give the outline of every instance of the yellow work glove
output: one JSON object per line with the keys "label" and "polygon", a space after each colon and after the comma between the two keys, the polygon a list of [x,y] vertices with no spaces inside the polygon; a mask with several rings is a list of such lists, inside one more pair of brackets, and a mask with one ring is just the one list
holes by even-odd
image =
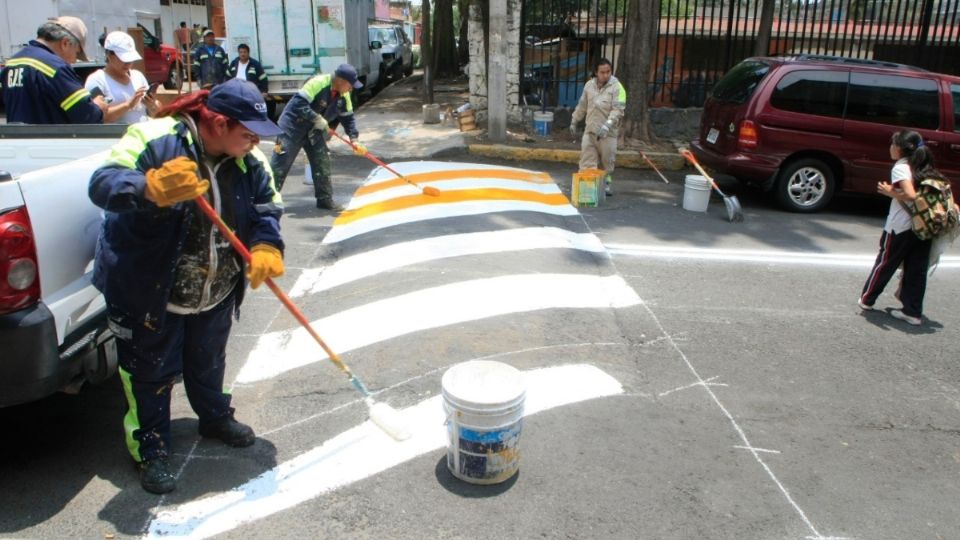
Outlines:
{"label": "yellow work glove", "polygon": [[251,288],[256,289],[268,278],[273,278],[283,275],[284,271],[284,266],[281,252],[275,247],[269,244],[261,243],[253,246],[251,250],[251,258],[247,275]]}
{"label": "yellow work glove", "polygon": [[363,157],[367,155],[368,151],[364,145],[358,141],[352,141],[354,148],[354,155]]}
{"label": "yellow work glove", "polygon": [[205,193],[209,188],[209,181],[199,179],[197,164],[186,156],[181,156],[163,164],[161,167],[149,170],[145,174],[146,184],[144,194],[147,199],[162,207],[167,207],[180,202],[192,199]]}

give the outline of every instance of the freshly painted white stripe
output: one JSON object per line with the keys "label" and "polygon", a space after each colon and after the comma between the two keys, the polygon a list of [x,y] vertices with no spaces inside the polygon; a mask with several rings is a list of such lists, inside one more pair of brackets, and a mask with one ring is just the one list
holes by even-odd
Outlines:
{"label": "freshly painted white stripe", "polygon": [[495,200],[497,201],[482,200],[440,204],[431,204],[391,211],[357,220],[349,223],[335,225],[324,238],[322,244],[332,244],[362,234],[402,224],[438,219],[514,211],[524,211],[563,216],[578,216],[578,210],[569,204],[553,205],[528,201]]}
{"label": "freshly painted white stripe", "polygon": [[[430,182],[417,182],[421,188],[431,186],[445,192],[495,188],[550,194],[560,193],[560,189],[554,183],[535,183],[519,180],[484,178],[463,178],[465,179]],[[347,208],[354,209],[378,202],[419,194],[421,190],[411,185],[406,184],[363,195],[359,195],[352,198]]]}
{"label": "freshly painted white stripe", "polygon": [[[744,250],[709,248],[681,247],[608,243],[606,246],[611,255],[675,259],[686,259],[775,264],[802,264],[828,266],[842,266],[864,268],[872,268],[877,254],[837,254],[806,252]],[[940,268],[960,268],[960,256],[942,256],[940,264]]]}
{"label": "freshly painted white stripe", "polygon": [[332,266],[302,273],[290,292],[291,297],[321,292],[349,282],[410,265],[441,259],[471,255],[542,249],[560,248],[580,250],[599,253],[606,251],[599,239],[593,233],[577,233],[554,227],[529,227],[525,228],[448,235],[394,244],[368,252],[340,259]]}
{"label": "freshly painted white stripe", "polygon": [[[445,419],[440,396],[435,396],[399,412],[409,425],[412,436],[403,442],[397,442],[372,424],[369,420],[328,440],[321,445],[274,468],[228,492],[186,503],[170,510],[161,511],[150,524],[147,536],[151,538],[205,538],[232,530],[243,525],[269,516],[444,447],[446,443]],[[617,380],[596,367],[580,364],[546,368],[523,373],[527,389],[524,416],[574,403],[623,393],[623,388]]]}
{"label": "freshly painted white stripe", "polygon": [[[534,174],[538,173],[532,170],[498,165],[471,163],[457,163],[433,161],[409,161],[405,162],[395,162],[387,164],[402,175],[409,175],[421,173],[433,173],[452,170],[489,170],[493,169],[519,171]],[[368,176],[364,183],[366,185],[373,185],[398,178],[395,174],[381,167],[377,167]]]}
{"label": "freshly painted white stripe", "polygon": [[[454,283],[418,291],[374,302],[343,311],[312,323],[315,329],[333,350],[340,354],[396,337],[424,330],[508,314],[560,308],[618,308],[636,305],[641,302],[635,291],[619,276],[601,276],[566,274],[528,274],[504,276]],[[325,353],[303,328],[266,333],[257,342],[235,380],[239,383],[249,383],[267,379],[289,370],[327,359]]]}

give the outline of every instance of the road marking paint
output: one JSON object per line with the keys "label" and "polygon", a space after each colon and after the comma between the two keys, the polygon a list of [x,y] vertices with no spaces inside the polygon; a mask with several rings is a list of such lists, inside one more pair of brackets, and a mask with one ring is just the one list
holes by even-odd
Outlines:
{"label": "road marking paint", "polygon": [[[491,179],[471,179],[453,180],[442,182],[421,182],[417,184],[421,187],[435,187],[444,192],[481,189],[486,188],[496,188],[520,191],[526,191],[546,194],[561,193],[556,184],[533,183],[515,180],[493,178]],[[351,210],[375,203],[412,195],[418,195],[422,192],[416,187],[401,181],[400,185],[362,195],[354,195],[346,209]]]}
{"label": "road marking paint", "polygon": [[[621,308],[636,305],[641,301],[636,293],[621,277],[568,274],[525,274],[503,276],[448,284],[373,302],[337,313],[312,323],[313,327],[326,341],[331,348],[340,354],[389,339],[419,331],[509,314],[560,308]],[[240,383],[249,383],[267,379],[289,370],[324,360],[327,356],[305,330],[299,328],[269,333],[260,337],[235,380]]]}
{"label": "road marking paint", "polygon": [[[357,426],[227,492],[183,504],[169,510],[161,511],[150,524],[147,536],[151,538],[205,538],[235,529],[243,524],[259,520],[446,446],[445,419],[440,396],[434,396],[399,412],[410,426],[411,438],[401,442],[395,441],[368,420]],[[621,394],[624,390],[617,380],[593,365],[575,364],[523,372],[527,390],[524,416],[583,401]]]}
{"label": "road marking paint", "polygon": [[761,448],[744,446],[740,445],[734,445],[733,448],[740,449],[748,450],[758,452],[778,454],[781,454],[781,451]]}
{"label": "road marking paint", "polygon": [[453,234],[398,243],[367,252],[339,259],[332,266],[303,271],[291,289],[290,296],[295,297],[321,292],[357,280],[410,265],[441,259],[472,255],[539,249],[563,248],[602,253],[606,249],[593,233],[578,233],[555,227],[528,227],[524,228],[460,234]]}
{"label": "road marking paint", "polygon": [[493,188],[483,188],[470,190],[442,191],[438,196],[429,196],[422,194],[408,195],[370,204],[365,206],[341,212],[334,222],[335,227],[382,214],[403,210],[408,208],[468,202],[505,201],[525,202],[556,206],[569,205],[569,200],[558,190],[554,193],[544,193],[511,189]]}
{"label": "road marking paint", "polygon": [[[408,180],[418,184],[433,182],[455,181],[467,179],[487,180],[493,179],[523,181],[529,183],[554,184],[548,173],[512,168],[492,167],[488,168],[481,165],[467,164],[470,169],[448,169],[451,163],[439,162],[413,162],[412,165],[422,168],[441,169],[424,172],[404,173],[404,169],[409,168],[410,162],[390,165]],[[374,171],[368,178],[363,185],[356,190],[354,195],[363,195],[401,185],[409,185],[405,180],[382,168]]]}
{"label": "road marking paint", "polygon": [[662,397],[670,394],[675,392],[699,386],[723,386],[725,387],[729,385],[725,383],[717,383],[709,382],[718,378],[718,376],[714,376],[707,379],[703,381],[699,381],[691,384],[686,385],[667,391],[659,393],[657,397]]}
{"label": "road marking paint", "polygon": [[[798,252],[771,250],[766,251],[713,248],[679,247],[656,245],[643,245],[607,243],[606,246],[611,255],[657,258],[705,260],[733,262],[748,262],[774,264],[804,264],[826,266],[842,266],[872,269],[877,254],[839,254],[808,252]],[[960,256],[942,256],[939,268],[960,268]]]}
{"label": "road marking paint", "polygon": [[547,204],[540,202],[509,200],[487,200],[483,201],[471,201],[415,206],[400,210],[379,214],[349,223],[339,224],[331,229],[323,239],[323,244],[333,244],[359,235],[394,226],[430,220],[517,211],[531,212],[559,216],[577,216],[579,211],[567,202],[560,204]]}

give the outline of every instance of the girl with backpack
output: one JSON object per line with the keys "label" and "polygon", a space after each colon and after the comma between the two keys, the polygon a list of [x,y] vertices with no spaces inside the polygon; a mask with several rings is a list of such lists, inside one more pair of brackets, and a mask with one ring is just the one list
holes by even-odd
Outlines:
{"label": "girl with backpack", "polygon": [[875,302],[897,269],[902,263],[903,273],[897,297],[903,304],[902,308],[889,311],[892,316],[915,326],[922,325],[922,313],[931,245],[931,240],[922,240],[913,232],[911,215],[909,208],[917,197],[919,181],[925,178],[943,179],[942,175],[934,169],[932,152],[923,142],[922,138],[917,132],[905,130],[893,134],[890,146],[890,157],[896,161],[891,171],[890,182],[878,182],[877,192],[892,198],[880,241],[880,248],[874,265],[864,285],[858,304],[862,310],[873,310]]}

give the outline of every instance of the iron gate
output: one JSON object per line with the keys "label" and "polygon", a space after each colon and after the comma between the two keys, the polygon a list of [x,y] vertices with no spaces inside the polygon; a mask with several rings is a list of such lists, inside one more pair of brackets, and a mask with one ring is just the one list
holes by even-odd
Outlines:
{"label": "iron gate", "polygon": [[[775,0],[767,55],[817,54],[899,62],[943,73],[960,74],[960,0]],[[657,41],[648,81],[652,106],[689,107],[702,105],[710,89],[731,66],[754,54],[760,23],[762,0],[661,0]],[[546,107],[574,106],[598,59],[605,57],[617,64],[623,39],[627,0],[524,0],[521,18],[521,103]]]}

